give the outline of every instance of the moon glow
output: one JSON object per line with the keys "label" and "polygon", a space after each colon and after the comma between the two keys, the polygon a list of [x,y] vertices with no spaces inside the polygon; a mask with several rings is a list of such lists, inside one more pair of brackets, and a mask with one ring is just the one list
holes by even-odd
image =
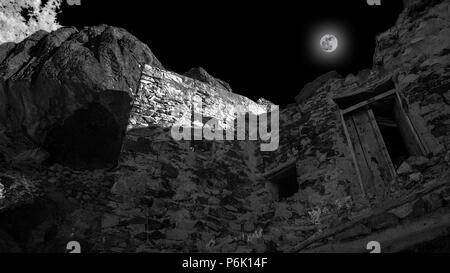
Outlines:
{"label": "moon glow", "polygon": [[325,34],[320,40],[320,45],[322,50],[328,53],[334,52],[338,47],[338,40],[334,35],[330,34]]}

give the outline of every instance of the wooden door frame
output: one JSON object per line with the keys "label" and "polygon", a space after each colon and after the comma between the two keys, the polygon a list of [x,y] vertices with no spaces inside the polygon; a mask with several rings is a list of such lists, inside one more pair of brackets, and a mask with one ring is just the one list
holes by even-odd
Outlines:
{"label": "wooden door frame", "polygon": [[344,131],[347,141],[349,150],[352,157],[353,163],[355,167],[361,191],[364,196],[366,196],[365,187],[364,189],[363,181],[360,168],[358,162],[354,148],[353,143],[350,136],[347,125],[345,121],[344,112],[343,110],[340,110],[339,113],[341,120],[342,125],[343,123]]}
{"label": "wooden door frame", "polygon": [[344,130],[350,152],[356,171],[362,193],[366,196],[366,191],[363,184],[361,172],[356,154],[354,149],[354,145],[351,139],[345,119],[345,115],[349,115],[353,112],[357,111],[364,107],[369,107],[368,112],[371,124],[375,129],[375,133],[379,144],[380,144],[382,152],[388,163],[392,178],[397,177],[397,173],[393,164],[380,130],[370,105],[379,100],[392,96],[395,101],[395,104],[400,107],[400,111],[404,114],[407,122],[406,124],[413,135],[416,143],[418,144],[423,155],[427,155],[427,150],[421,141],[408,115],[403,106],[402,101],[396,88],[388,91],[369,99],[365,100],[347,108],[339,110],[339,114]]}
{"label": "wooden door frame", "polygon": [[413,135],[415,141],[418,145],[423,156],[425,156],[430,153],[427,148],[421,140],[408,114],[403,105],[402,100],[398,92],[395,92],[395,95],[396,103],[404,115],[407,122],[407,125]]}

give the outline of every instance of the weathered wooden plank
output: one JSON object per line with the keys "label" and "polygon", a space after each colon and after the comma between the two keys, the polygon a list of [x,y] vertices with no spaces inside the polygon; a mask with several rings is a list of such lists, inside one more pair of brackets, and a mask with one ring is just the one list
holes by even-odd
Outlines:
{"label": "weathered wooden plank", "polygon": [[351,112],[356,111],[361,108],[373,103],[378,100],[385,98],[392,95],[396,93],[396,91],[395,89],[387,92],[374,97],[367,100],[363,101],[348,108],[344,110],[342,110],[344,114],[350,113]]}
{"label": "weathered wooden plank", "polygon": [[450,209],[445,211],[439,211],[421,218],[386,229],[374,234],[371,234],[365,237],[349,241],[343,241],[320,246],[319,247],[301,251],[304,253],[366,253],[370,252],[366,248],[368,242],[372,241],[376,241],[380,243],[382,247],[381,249],[383,253],[394,253],[402,251],[424,242],[428,242],[434,239],[450,235]]}
{"label": "weathered wooden plank", "polygon": [[425,148],[417,134],[413,126],[402,105],[401,100],[398,94],[396,96],[396,100],[394,108],[394,113],[399,125],[400,132],[405,142],[408,152],[412,155],[419,156],[423,156],[428,153]]}
{"label": "weathered wooden plank", "polygon": [[341,94],[334,97],[333,100],[339,105],[342,110],[353,105],[357,104],[357,103],[374,97],[380,94],[388,91],[394,89],[396,87],[391,75],[386,76],[381,79],[374,80],[376,79],[371,80],[364,85],[356,87],[352,90],[344,90]]}
{"label": "weathered wooden plank", "polygon": [[395,208],[399,207],[407,203],[412,202],[434,191],[447,187],[450,182],[446,181],[443,182],[435,183],[427,186],[419,191],[413,192],[406,195],[398,199],[392,200],[389,201],[382,206],[370,211],[369,213],[358,216],[351,221],[337,226],[322,233],[317,233],[305,240],[296,245],[293,249],[294,253],[300,251],[312,244],[328,237],[333,236],[338,233],[346,229],[350,228],[356,224],[375,215],[383,213]]}
{"label": "weathered wooden plank", "polygon": [[363,178],[361,172],[360,167],[358,163],[358,159],[355,152],[354,145],[356,144],[353,144],[354,142],[351,137],[349,131],[348,126],[346,122],[342,111],[340,111],[340,115],[342,126],[343,124],[344,132],[347,140],[349,151],[350,149],[351,156],[356,170],[357,176],[358,181],[360,186],[361,192],[364,196],[366,195],[363,183]]}
{"label": "weathered wooden plank", "polygon": [[354,121],[352,116],[346,116],[345,121],[348,127],[349,134],[354,151],[356,159],[355,164],[357,164],[359,168],[361,177],[361,183],[363,186],[365,194],[374,194],[374,178],[372,174],[363,149],[361,143]]}
{"label": "weathered wooden plank", "polygon": [[386,192],[385,182],[390,179],[390,171],[385,157],[380,149],[380,144],[377,140],[376,134],[369,117],[369,110],[365,109],[352,115],[365,157],[373,177],[373,180],[378,202],[384,199]]}
{"label": "weathered wooden plank", "polygon": [[419,137],[419,138],[423,145],[427,155],[430,153],[435,155],[445,151],[445,147],[438,139],[433,136],[427,123],[421,115],[420,106],[418,102],[409,104],[407,109],[403,109],[409,118],[415,130]]}

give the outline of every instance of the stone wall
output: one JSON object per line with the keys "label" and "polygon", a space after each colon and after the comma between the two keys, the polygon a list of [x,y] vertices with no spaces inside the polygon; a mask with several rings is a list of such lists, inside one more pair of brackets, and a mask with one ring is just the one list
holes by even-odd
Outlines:
{"label": "stone wall", "polygon": [[[345,79],[334,73],[330,73],[305,86],[297,98],[297,103],[289,106],[281,111],[280,138],[280,148],[275,154],[266,154],[261,169],[267,172],[287,162],[295,160],[300,192],[282,203],[295,216],[290,219],[301,220],[301,214],[315,219],[319,229],[324,230],[355,218],[384,204],[372,203],[363,196],[361,190],[344,132],[339,110],[333,98],[349,93],[365,90],[367,85],[372,81],[386,77],[392,77],[397,89],[407,108],[407,112],[415,129],[429,152],[429,161],[425,160],[425,166],[435,165],[437,169],[446,168],[445,157],[449,150],[448,143],[450,139],[448,98],[450,94],[449,83],[448,29],[449,5],[444,1],[425,1],[405,9],[395,27],[378,36],[376,52],[374,57],[375,65],[373,69],[361,71],[358,75],[348,75]],[[422,174],[416,174],[420,179],[412,182],[410,178],[402,174],[390,183],[391,191],[389,199],[395,199],[411,191],[412,184],[424,183]],[[428,180],[449,181],[448,170],[440,174],[434,170],[429,170]],[[423,175],[427,177],[427,171],[423,170]]]}
{"label": "stone wall", "polygon": [[[265,225],[270,213],[269,205],[272,197],[266,187],[257,177],[257,153],[259,149],[259,143],[255,141],[175,141],[171,135],[171,128],[176,123],[191,127],[191,110],[203,114],[206,120],[213,117],[233,125],[237,115],[249,113],[257,114],[266,111],[264,107],[244,97],[190,78],[145,65],[142,76],[141,87],[136,95],[119,167],[116,173],[116,181],[112,191],[116,199],[110,203],[112,211],[104,216],[102,223],[109,244],[107,248],[114,247],[120,250],[125,236],[127,243],[126,251],[225,251],[252,250],[251,245],[245,243],[239,247],[240,237],[244,234],[252,234]],[[203,102],[201,110],[194,97],[200,98]],[[175,117],[174,112],[183,114]]]}
{"label": "stone wall", "polygon": [[[357,227],[342,230],[340,235],[315,244],[324,244],[367,234],[399,223],[403,220],[422,215],[413,208],[409,214],[380,214],[379,209],[388,203],[421,188],[448,180],[449,174],[444,161],[448,138],[446,107],[448,63],[445,50],[431,51],[426,60],[435,60],[409,66],[413,70],[422,67],[423,74],[417,77],[411,74],[402,60],[396,65],[387,56],[394,53],[383,50],[393,30],[389,30],[377,39],[376,61],[383,55],[384,64],[376,63],[375,68],[342,78],[337,73],[318,78],[321,83],[308,85],[300,94],[296,103],[282,110],[280,116],[280,148],[275,152],[259,152],[259,142],[243,141],[239,142],[175,141],[170,137],[170,128],[177,120],[186,125],[191,123],[190,116],[173,116],[174,110],[181,106],[181,113],[190,112],[192,108],[208,117],[216,117],[222,120],[234,120],[236,111],[262,113],[264,107],[219,87],[210,85],[146,65],[141,81],[141,87],[135,98],[135,104],[113,192],[117,199],[109,204],[113,210],[104,216],[103,221],[109,243],[119,250],[124,248],[123,238],[127,238],[126,249],[130,251],[206,251],[223,252],[246,251],[295,251],[305,248],[315,238],[326,238],[333,228],[357,223]],[[410,161],[411,169],[393,180],[389,198],[381,204],[367,198],[363,195],[349,150],[335,98],[359,90],[365,90],[370,83],[386,77],[392,77],[402,98],[407,99],[412,120],[433,154],[422,162]],[[290,197],[279,200],[273,192],[274,184],[263,175],[283,166],[295,161],[299,191]],[[449,6],[442,3],[429,8],[418,18],[430,39],[426,39],[428,47],[441,47],[446,29],[435,30],[435,19]],[[418,32],[404,21],[410,11],[406,9],[398,21],[402,28],[409,29],[401,38],[407,53]],[[204,101],[204,109],[196,109],[193,98],[198,95]],[[444,205],[425,196],[425,206]],[[440,191],[437,201],[448,197]],[[388,48],[397,50],[401,48],[391,44]]]}
{"label": "stone wall", "polygon": [[[232,125],[237,116],[247,113],[251,113],[257,115],[266,112],[266,108],[258,104],[243,96],[229,92],[227,89],[207,84],[197,80],[171,72],[159,69],[151,66],[145,65],[143,69],[140,88],[134,99],[134,109],[132,112],[130,120],[130,128],[134,128],[145,127],[149,125],[156,125],[164,127],[170,127],[175,124],[191,126],[191,113],[194,112],[201,114],[206,117],[213,117],[222,122]],[[201,100],[204,109],[199,109]]]}
{"label": "stone wall", "polygon": [[448,124],[449,118],[449,91],[450,87],[449,78],[449,52],[450,36],[449,7],[446,1],[417,1],[402,13],[395,27],[378,36],[374,60],[375,65],[380,66],[394,74],[398,82],[398,87],[409,106],[409,111],[415,121],[418,130],[432,152],[436,154],[449,149],[450,128]]}
{"label": "stone wall", "polygon": [[[38,33],[16,46],[6,45],[0,47],[1,74],[0,97],[13,98],[14,112],[5,111],[5,104],[0,99],[0,152],[0,182],[7,197],[0,199],[0,251],[9,250],[46,252],[63,251],[69,240],[80,240],[86,252],[202,252],[328,251],[330,245],[357,240],[348,250],[365,251],[362,245],[369,237],[383,235],[386,244],[409,234],[408,227],[435,225],[437,221],[424,219],[437,214],[437,219],[448,217],[450,166],[449,94],[448,1],[425,1],[410,1],[393,28],[378,36],[373,68],[343,78],[335,73],[326,74],[304,88],[296,99],[296,103],[288,106],[280,112],[280,148],[274,152],[260,152],[260,141],[174,141],[170,130],[175,123],[191,126],[190,111],[204,114],[203,126],[211,117],[232,125],[238,115],[258,115],[267,110],[264,99],[260,104],[231,92],[227,85],[201,71],[203,82],[165,70],[146,46],[122,30],[104,26],[89,28],[79,32],[71,28],[60,29],[52,34]],[[405,160],[393,181],[386,181],[390,189],[388,197],[381,204],[363,195],[343,128],[336,97],[367,89],[367,85],[385,78],[392,78],[414,125],[429,152],[428,156]],[[15,137],[8,129],[14,117],[25,130],[24,134],[34,140],[43,140],[51,127],[62,125],[80,117],[75,112],[87,110],[92,102],[105,106],[112,117],[120,115],[120,125],[126,127],[123,116],[130,115],[118,163],[105,170],[76,170],[53,163],[49,166],[38,161],[42,148],[32,144]],[[42,118],[52,109],[44,96],[36,100],[37,83],[47,81],[61,79],[69,85],[55,85],[52,92],[63,91],[57,98],[70,108],[67,112],[62,107],[48,119]],[[290,169],[282,179],[294,179],[299,191],[289,197],[279,198],[280,185],[271,180],[271,175]],[[127,98],[117,100],[100,95],[115,89]],[[447,221],[440,221],[438,237],[448,232]],[[415,236],[419,240],[429,240],[431,232],[424,230],[425,236]],[[34,216],[25,224],[11,220]],[[201,109],[194,99],[198,97],[204,102]],[[42,56],[33,59],[32,52],[41,52]],[[31,103],[31,108],[24,107],[21,101]],[[402,231],[392,231],[397,225]],[[74,61],[65,65],[66,58]]]}

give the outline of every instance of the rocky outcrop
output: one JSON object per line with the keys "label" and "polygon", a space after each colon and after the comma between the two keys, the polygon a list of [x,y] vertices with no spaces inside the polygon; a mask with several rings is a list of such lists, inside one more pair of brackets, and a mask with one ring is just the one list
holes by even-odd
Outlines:
{"label": "rocky outcrop", "polygon": [[[76,30],[68,27],[51,34],[39,32],[18,45],[6,44],[0,47],[2,84],[0,90],[4,103],[0,99],[0,165],[4,171],[0,175],[0,251],[63,252],[68,241],[79,240],[85,252],[325,252],[338,251],[365,252],[367,241],[380,240],[386,252],[407,250],[449,236],[450,164],[449,106],[447,33],[448,25],[448,1],[408,1],[395,27],[378,36],[374,67],[343,78],[332,72],[305,86],[294,104],[280,110],[280,148],[274,152],[260,152],[258,141],[230,141],[174,140],[170,134],[174,123],[191,126],[191,112],[204,114],[196,125],[205,126],[212,117],[233,124],[237,114],[256,115],[263,113],[272,103],[262,99],[257,102],[231,92],[226,84],[210,76],[202,69],[194,70],[184,76],[164,69],[147,47],[121,29],[103,26]],[[370,159],[371,166],[381,167],[372,173],[383,178],[374,190],[367,188],[368,182],[362,181],[353,147],[344,112],[358,104],[366,106],[393,89],[397,97],[381,106],[383,111],[395,104],[408,116],[402,120],[416,132],[423,154],[398,158],[392,178],[385,174],[378,156],[384,152],[381,148]],[[359,125],[367,129],[377,118],[369,118]],[[31,218],[26,224],[10,219]],[[43,163],[48,155],[54,161],[50,164]],[[373,135],[368,141],[380,140],[378,135]],[[364,149],[369,150],[373,145],[362,144]],[[200,108],[197,99],[201,99],[203,104]]]}
{"label": "rocky outcrop", "polygon": [[[149,48],[123,29],[105,26],[86,28],[78,32],[75,28],[63,28],[51,33],[39,31],[17,45],[8,43],[0,46],[0,122],[11,132],[19,132],[36,144],[46,146],[54,160],[75,167],[81,167],[83,160],[89,166],[89,158],[98,158],[96,163],[88,167],[113,166],[112,161],[117,161],[131,106],[131,100],[139,85],[140,73],[143,64],[150,64],[156,67],[162,67]],[[91,148],[82,148],[80,143],[91,143]],[[82,123],[91,118],[90,125]],[[106,152],[113,146],[114,153]],[[90,154],[91,149],[98,151]],[[109,141],[111,136],[116,140]],[[105,162],[105,158],[111,158]]]}
{"label": "rocky outcrop", "polygon": [[212,76],[204,69],[200,67],[198,68],[193,68],[188,71],[184,74],[186,76],[200,81],[210,85],[214,87],[220,88],[230,91],[228,92],[232,92],[231,86],[227,83],[219,79],[217,79]]}

